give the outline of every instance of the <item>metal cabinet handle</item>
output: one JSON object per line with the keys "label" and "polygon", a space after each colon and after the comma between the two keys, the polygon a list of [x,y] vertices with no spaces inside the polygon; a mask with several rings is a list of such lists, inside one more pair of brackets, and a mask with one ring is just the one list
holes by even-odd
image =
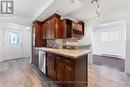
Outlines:
{"label": "metal cabinet handle", "polygon": [[72,70],[71,68],[67,67],[66,66],[67,69]]}
{"label": "metal cabinet handle", "polygon": [[60,59],[60,57],[57,57],[57,59]]}
{"label": "metal cabinet handle", "polygon": [[69,62],[70,62],[72,61],[66,60],[64,61]]}

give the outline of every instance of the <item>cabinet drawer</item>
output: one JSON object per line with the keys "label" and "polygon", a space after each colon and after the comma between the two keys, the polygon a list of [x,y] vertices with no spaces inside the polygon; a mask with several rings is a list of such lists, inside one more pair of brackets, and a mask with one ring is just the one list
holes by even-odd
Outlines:
{"label": "cabinet drawer", "polygon": [[73,68],[75,63],[76,62],[72,59],[66,58],[65,60],[65,64],[69,67],[67,68]]}
{"label": "cabinet drawer", "polygon": [[51,53],[47,53],[47,56],[51,57],[55,57],[55,54]]}

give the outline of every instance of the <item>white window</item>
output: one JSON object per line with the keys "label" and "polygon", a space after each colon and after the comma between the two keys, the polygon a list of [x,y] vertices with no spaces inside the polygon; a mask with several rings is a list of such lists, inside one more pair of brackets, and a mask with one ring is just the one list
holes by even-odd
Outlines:
{"label": "white window", "polygon": [[109,32],[102,32],[101,35],[101,40],[102,42],[107,41],[109,41]]}
{"label": "white window", "polygon": [[112,31],[110,32],[102,32],[100,38],[101,36],[101,40],[102,42],[111,41],[119,41],[119,33],[121,32],[117,31]]}
{"label": "white window", "polygon": [[121,32],[117,31],[112,31],[114,32],[110,32],[109,36],[110,34],[110,41],[119,41],[119,33]]}
{"label": "white window", "polygon": [[20,37],[18,32],[8,32],[8,43],[11,44],[18,45],[19,43],[19,41]]}

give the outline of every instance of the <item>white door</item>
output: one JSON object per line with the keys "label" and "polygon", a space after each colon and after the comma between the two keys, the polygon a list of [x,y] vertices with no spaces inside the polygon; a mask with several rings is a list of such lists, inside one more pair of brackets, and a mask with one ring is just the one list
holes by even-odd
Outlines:
{"label": "white door", "polygon": [[13,30],[5,29],[5,34],[4,32],[5,36],[4,34],[5,38],[4,36],[5,40],[5,45],[4,49],[5,47],[4,52],[4,58],[6,59],[10,59],[21,58],[22,57],[22,53],[23,45],[22,38],[21,34],[22,36],[22,31],[18,30]]}

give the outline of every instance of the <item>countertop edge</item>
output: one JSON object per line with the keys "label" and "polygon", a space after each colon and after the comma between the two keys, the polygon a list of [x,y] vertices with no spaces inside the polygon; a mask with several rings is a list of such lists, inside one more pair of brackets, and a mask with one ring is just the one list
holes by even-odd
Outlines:
{"label": "countertop edge", "polygon": [[[48,48],[42,48],[44,49],[41,48],[34,48],[36,49],[47,52],[55,53],[55,54],[67,57],[74,59],[77,59],[81,57],[90,53],[92,52],[90,51],[89,51],[78,56],[74,56],[76,57],[69,55],[60,53],[52,51],[46,50],[45,49],[50,49]],[[51,49],[53,49],[52,47]]]}

